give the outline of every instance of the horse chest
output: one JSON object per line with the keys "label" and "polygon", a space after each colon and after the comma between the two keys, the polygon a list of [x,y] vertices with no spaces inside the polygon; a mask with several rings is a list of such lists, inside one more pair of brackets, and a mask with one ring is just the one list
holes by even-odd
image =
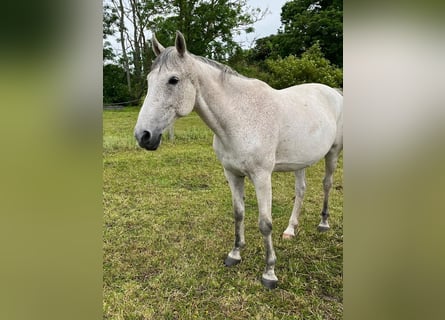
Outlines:
{"label": "horse chest", "polygon": [[259,168],[272,168],[274,164],[274,151],[273,146],[270,150],[263,148],[259,148],[251,143],[231,145],[223,144],[219,138],[216,135],[214,138],[213,147],[218,158],[224,168],[240,175],[248,175]]}

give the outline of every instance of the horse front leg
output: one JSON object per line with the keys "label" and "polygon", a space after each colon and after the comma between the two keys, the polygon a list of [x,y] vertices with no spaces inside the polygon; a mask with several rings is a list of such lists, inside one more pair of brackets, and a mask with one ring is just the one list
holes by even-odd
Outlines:
{"label": "horse front leg", "polygon": [[240,252],[241,248],[245,246],[244,229],[244,214],[245,210],[244,205],[244,176],[238,176],[227,170],[224,170],[227,179],[231,190],[232,196],[232,203],[234,212],[235,230],[235,242],[234,247],[229,253],[224,262],[226,266],[232,266],[237,264],[241,262],[241,257]]}
{"label": "horse front leg", "polygon": [[274,269],[276,261],[276,257],[272,241],[272,216],[271,214],[272,198],[271,173],[264,173],[250,176],[255,187],[259,212],[259,229],[263,237],[266,254],[265,260],[266,264],[265,270],[262,275],[262,284],[266,287],[270,289],[276,288],[278,280],[275,274]]}

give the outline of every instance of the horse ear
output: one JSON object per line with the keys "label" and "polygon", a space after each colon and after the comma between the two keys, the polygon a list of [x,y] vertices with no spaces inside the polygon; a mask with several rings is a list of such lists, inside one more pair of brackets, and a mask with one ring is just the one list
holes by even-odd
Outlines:
{"label": "horse ear", "polygon": [[152,47],[153,51],[155,54],[157,56],[162,53],[165,49],[159,42],[156,37],[154,31],[152,34]]}
{"label": "horse ear", "polygon": [[176,31],[176,38],[175,45],[178,52],[181,57],[183,57],[186,51],[186,43],[185,39],[183,35],[180,31]]}

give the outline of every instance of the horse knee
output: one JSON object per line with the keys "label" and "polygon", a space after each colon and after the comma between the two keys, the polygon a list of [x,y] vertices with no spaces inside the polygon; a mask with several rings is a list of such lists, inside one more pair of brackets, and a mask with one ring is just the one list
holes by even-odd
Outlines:
{"label": "horse knee", "polygon": [[240,208],[235,208],[234,211],[234,217],[235,221],[240,222],[244,220],[244,209]]}
{"label": "horse knee", "polygon": [[266,219],[260,219],[259,224],[259,229],[260,231],[263,236],[268,236],[271,234],[272,230],[272,223],[270,220]]}

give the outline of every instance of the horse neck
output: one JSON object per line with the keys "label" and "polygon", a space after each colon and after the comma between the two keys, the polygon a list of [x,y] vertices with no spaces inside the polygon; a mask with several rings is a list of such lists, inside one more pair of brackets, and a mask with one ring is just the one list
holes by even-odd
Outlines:
{"label": "horse neck", "polygon": [[243,111],[242,108],[237,108],[232,102],[237,100],[237,96],[242,94],[243,88],[247,80],[237,76],[229,74],[224,74],[224,72],[218,69],[199,61],[198,76],[198,80],[197,99],[195,107],[196,111],[203,120],[221,140],[225,140],[225,137],[230,136],[230,130],[236,123],[239,117],[234,116],[239,114]]}

